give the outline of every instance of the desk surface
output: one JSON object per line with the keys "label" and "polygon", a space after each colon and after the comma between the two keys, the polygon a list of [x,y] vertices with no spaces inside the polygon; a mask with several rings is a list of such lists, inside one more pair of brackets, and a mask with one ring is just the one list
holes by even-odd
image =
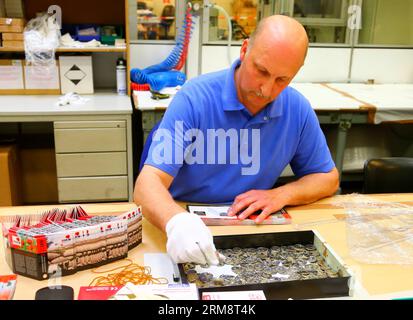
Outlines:
{"label": "desk surface", "polygon": [[363,108],[363,107],[367,107],[366,103],[361,102],[356,100],[337,91],[333,90],[325,84],[313,83],[291,83],[290,86],[294,88],[301,93],[308,99],[315,111],[328,111],[351,110],[359,110]]}
{"label": "desk surface", "polygon": [[[413,121],[413,84],[375,84],[343,83],[294,83],[289,85],[296,89],[306,97],[310,102],[315,111],[352,112],[366,112],[373,113],[371,117],[376,124],[386,121]],[[172,99],[159,100],[157,101],[150,98],[150,93],[137,91],[133,96],[138,109],[143,111],[160,109],[165,110]]]}
{"label": "desk surface", "polygon": [[374,123],[377,124],[383,122],[413,122],[413,84],[375,84],[377,85],[359,84],[336,83],[327,85],[333,89],[364,104],[369,108],[374,108],[375,110]]}
{"label": "desk surface", "polygon": [[[413,290],[413,265],[393,265],[365,264],[357,262],[350,256],[346,238],[346,225],[344,221],[336,219],[339,215],[344,213],[343,209],[334,205],[341,196],[336,196],[327,198],[312,204],[290,208],[289,212],[293,219],[293,224],[289,225],[242,226],[232,227],[222,226],[210,227],[214,235],[218,235],[296,231],[298,225],[300,230],[311,229],[317,230],[334,251],[354,273],[363,288],[371,295],[383,295],[398,292]],[[164,234],[144,219],[143,224],[143,243],[130,251],[128,257],[138,264],[143,264],[143,253],[165,252],[165,246],[166,238]],[[14,299],[33,299],[37,289],[47,286],[48,281],[37,281],[19,275]],[[91,214],[110,214],[124,212],[133,208],[135,204],[125,203],[114,203],[110,204],[84,204],[85,211]],[[87,286],[96,275],[90,269],[62,278],[61,284],[73,286],[76,299],[80,286]],[[19,213],[36,213],[56,206],[32,206],[28,207],[6,207],[0,208],[0,216],[11,215]],[[380,201],[399,202],[413,206],[413,194],[400,194],[398,195],[371,195],[376,199]],[[12,272],[5,262],[2,243],[0,243],[0,275],[6,275]],[[114,266],[122,265],[122,261],[98,268],[100,271],[107,270]],[[329,223],[319,223],[323,220],[333,221]]]}
{"label": "desk surface", "polygon": [[89,99],[86,103],[79,105],[72,105],[58,106],[57,103],[60,96],[58,95],[10,95],[0,96],[0,116],[21,116],[40,115],[45,116],[54,115],[74,115],[97,114],[132,114],[132,108],[129,96],[121,96],[114,93],[96,93],[92,95],[80,95],[84,98]]}

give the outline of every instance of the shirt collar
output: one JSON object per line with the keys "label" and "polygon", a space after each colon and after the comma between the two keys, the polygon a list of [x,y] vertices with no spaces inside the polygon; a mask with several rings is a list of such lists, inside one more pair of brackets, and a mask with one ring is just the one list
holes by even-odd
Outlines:
{"label": "shirt collar", "polygon": [[268,109],[268,115],[270,118],[274,118],[282,116],[283,112],[283,106],[284,92],[285,88],[278,96],[278,97],[267,106],[266,109]]}
{"label": "shirt collar", "polygon": [[237,92],[235,84],[235,70],[241,63],[240,59],[236,59],[236,61],[232,64],[226,77],[225,82],[222,93],[222,106],[224,111],[242,110],[246,108],[238,101]]}
{"label": "shirt collar", "polygon": [[[222,106],[224,111],[232,111],[245,110],[249,114],[248,110],[238,99],[237,92],[235,84],[235,71],[241,63],[240,59],[238,57],[231,66],[227,74],[222,92]],[[283,94],[283,90],[278,97],[273,101],[266,106],[259,114],[263,112],[271,118],[275,118],[281,116],[283,113],[282,106]]]}

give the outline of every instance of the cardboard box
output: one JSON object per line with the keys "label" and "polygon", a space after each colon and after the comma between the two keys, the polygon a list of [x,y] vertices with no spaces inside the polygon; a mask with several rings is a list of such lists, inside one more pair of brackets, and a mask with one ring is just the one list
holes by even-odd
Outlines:
{"label": "cardboard box", "polygon": [[24,41],[20,40],[4,40],[3,38],[2,45],[5,48],[24,49]]}
{"label": "cardboard box", "polygon": [[57,63],[48,67],[40,66],[28,66],[24,65],[24,69],[25,83],[26,94],[60,94],[59,68]]}
{"label": "cardboard box", "polygon": [[24,27],[26,23],[25,20],[25,19],[16,18],[0,17],[0,25],[11,26],[17,26]]}
{"label": "cardboard box", "polygon": [[3,32],[10,33],[22,33],[24,31],[24,27],[22,26],[18,26],[4,25],[0,25],[0,33],[5,33]]}
{"label": "cardboard box", "polygon": [[[93,216],[89,215],[80,207],[60,209],[59,211],[69,217],[72,221],[63,220],[52,211],[40,213],[48,219],[47,226],[37,229],[38,233],[34,234],[30,233],[30,229],[38,226],[38,221],[33,221],[29,226],[21,227],[10,226],[3,229],[3,239],[10,250],[5,250],[6,257],[11,264],[14,273],[39,280],[69,275],[85,269],[95,268],[108,263],[126,258],[129,250],[142,243],[142,212],[140,206],[135,209],[117,215]],[[134,234],[134,230],[140,230],[133,239],[130,235]],[[56,223],[62,227],[56,228]]]}
{"label": "cardboard box", "polygon": [[48,203],[58,203],[57,175],[55,153],[54,148],[37,148],[29,149],[22,148],[20,151],[22,183],[22,199],[25,204]]}
{"label": "cardboard box", "polygon": [[92,64],[92,60],[91,56],[60,56],[59,61],[61,78],[60,76],[62,94],[73,92],[80,94],[94,94],[93,77]]}
{"label": "cardboard box", "polygon": [[5,40],[22,41],[24,40],[24,34],[22,33],[4,33],[2,34],[2,38],[3,42]]}
{"label": "cardboard box", "polygon": [[254,8],[257,6],[255,5],[253,0],[233,0],[231,3],[232,8],[233,12],[236,12],[244,8]]}
{"label": "cardboard box", "polygon": [[252,8],[246,7],[244,8],[240,8],[242,9],[238,10],[237,14],[243,17],[250,18],[251,18],[255,19],[257,15],[257,10],[256,8]]}
{"label": "cardboard box", "polygon": [[23,65],[23,60],[16,60],[0,59],[0,94],[12,94],[11,90],[19,90],[24,91]]}
{"label": "cardboard box", "polygon": [[19,160],[18,153],[16,145],[10,145],[0,146],[0,206],[13,206],[21,204],[21,197],[19,169]]}

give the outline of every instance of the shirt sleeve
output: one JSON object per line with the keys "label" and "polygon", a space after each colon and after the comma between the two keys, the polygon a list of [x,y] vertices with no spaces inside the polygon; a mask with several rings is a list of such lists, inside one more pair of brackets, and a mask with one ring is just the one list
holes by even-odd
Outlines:
{"label": "shirt sleeve", "polygon": [[332,159],[324,134],[321,129],[317,117],[308,100],[303,97],[299,100],[304,110],[305,109],[300,137],[296,152],[290,164],[295,175],[299,177],[314,173],[329,173],[335,166],[334,162]]}
{"label": "shirt sleeve", "polygon": [[149,149],[145,165],[150,165],[164,171],[175,178],[183,164],[184,158],[184,153],[187,147],[191,143],[191,139],[183,135],[197,129],[198,125],[197,117],[194,109],[189,97],[184,93],[183,87],[175,96],[169,106],[158,128],[153,135],[151,145]]}

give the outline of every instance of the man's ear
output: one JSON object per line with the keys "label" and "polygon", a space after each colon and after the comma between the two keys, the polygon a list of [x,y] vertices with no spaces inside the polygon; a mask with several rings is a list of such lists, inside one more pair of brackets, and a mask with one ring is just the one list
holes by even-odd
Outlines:
{"label": "man's ear", "polygon": [[241,47],[240,52],[240,60],[243,61],[248,49],[249,39],[244,39],[244,40]]}

